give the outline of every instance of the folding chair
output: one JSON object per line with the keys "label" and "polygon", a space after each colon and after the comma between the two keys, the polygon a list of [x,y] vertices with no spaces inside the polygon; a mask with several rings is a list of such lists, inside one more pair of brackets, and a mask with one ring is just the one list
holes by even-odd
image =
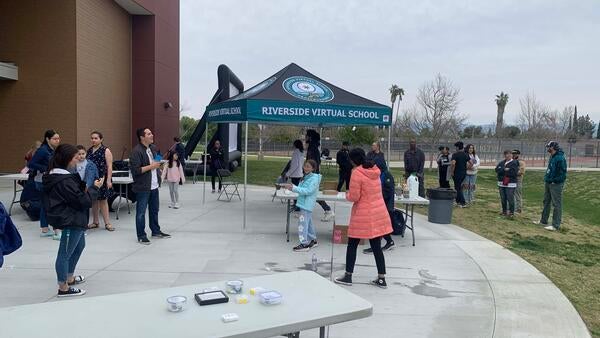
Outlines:
{"label": "folding chair", "polygon": [[[222,188],[217,200],[221,200],[222,195],[224,192],[226,196],[226,200],[230,202],[233,196],[237,196],[241,202],[241,197],[239,193],[238,186],[239,183],[234,181],[224,181],[223,178],[231,177],[231,172],[226,169],[217,169],[217,174],[221,182]],[[233,187],[230,192],[228,191],[228,187]]]}

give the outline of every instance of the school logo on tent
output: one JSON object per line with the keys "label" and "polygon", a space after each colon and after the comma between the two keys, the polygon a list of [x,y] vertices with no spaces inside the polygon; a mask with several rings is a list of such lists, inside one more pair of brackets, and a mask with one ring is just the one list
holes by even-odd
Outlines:
{"label": "school logo on tent", "polygon": [[286,92],[294,97],[304,100],[314,102],[330,102],[334,97],[333,91],[326,85],[314,79],[302,76],[293,76],[283,81],[282,86]]}

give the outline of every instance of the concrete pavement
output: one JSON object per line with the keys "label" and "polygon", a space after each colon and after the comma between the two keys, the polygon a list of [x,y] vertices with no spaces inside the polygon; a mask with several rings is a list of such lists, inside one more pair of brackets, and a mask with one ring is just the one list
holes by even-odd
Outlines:
{"label": "concrete pavement", "polygon": [[[377,274],[373,256],[359,253],[354,277],[355,285],[346,288],[374,304],[374,315],[367,319],[331,326],[330,337],[590,337],[586,327],[574,308],[557,287],[531,265],[509,251],[492,242],[454,225],[429,224],[423,216],[416,216],[416,247],[411,246],[409,233],[403,238],[396,236],[397,249],[386,253],[388,290],[383,290],[367,284]],[[310,268],[313,252],[319,257],[318,273],[330,278],[330,265],[332,224],[320,222],[322,211],[317,205],[313,217],[318,230],[319,247],[307,253],[294,253],[291,249],[297,237],[293,218],[291,243],[285,241],[285,206],[277,200],[271,203],[272,188],[248,187],[247,229],[242,229],[242,202],[221,202],[207,189],[206,205],[202,205],[202,184],[185,184],[180,190],[182,209],[176,210],[167,208],[168,188],[161,188],[160,223],[164,231],[173,235],[171,239],[153,240],[149,247],[136,243],[134,216],[121,209],[121,220],[111,220],[117,231],[93,230],[88,232],[86,248],[79,263],[78,272],[86,275],[87,297],[260,275]],[[0,271],[0,307],[54,301],[56,292],[54,264],[58,242],[47,238],[39,238],[39,223],[29,221],[20,207],[15,206],[13,217],[23,237],[24,245],[20,250],[5,258],[5,265]],[[333,275],[338,276],[344,272],[345,245],[333,245]],[[0,200],[7,205],[13,189],[6,184],[0,190]],[[336,203],[336,213],[348,213],[349,203]],[[311,306],[311,297],[318,297],[318,290],[307,290],[307,306]],[[318,331],[302,333],[303,337],[318,337]],[[0,319],[0,326],[9,325]],[[108,319],[110,314],[98,314]]]}

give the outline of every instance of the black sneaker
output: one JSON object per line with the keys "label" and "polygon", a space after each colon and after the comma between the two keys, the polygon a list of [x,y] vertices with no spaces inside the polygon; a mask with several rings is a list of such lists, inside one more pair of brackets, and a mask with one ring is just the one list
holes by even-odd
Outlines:
{"label": "black sneaker", "polygon": [[171,238],[171,235],[168,234],[163,232],[160,232],[156,234],[152,234],[152,237],[159,238]]}
{"label": "black sneaker", "polygon": [[70,288],[66,291],[58,290],[57,297],[66,297],[81,296],[85,294],[87,292],[86,291],[82,289],[78,289],[73,287],[68,287]]}
{"label": "black sneaker", "polygon": [[334,280],[335,283],[341,284],[349,286],[352,286],[352,275],[345,273],[343,277],[339,277],[335,279]]}
{"label": "black sneaker", "polygon": [[371,281],[371,285],[372,284],[384,289],[387,289],[387,284],[385,280],[385,278],[378,278],[375,280]]}
{"label": "black sneaker", "polygon": [[309,251],[311,247],[310,244],[304,245],[306,244],[300,244],[292,249],[294,250],[292,251],[299,252],[304,252]]}
{"label": "black sneaker", "polygon": [[318,243],[317,240],[311,240],[310,244],[309,242],[309,246],[310,248],[314,248],[318,247]]}
{"label": "black sneaker", "polygon": [[369,247],[369,248],[363,250],[363,253],[366,254],[372,254],[373,252],[372,248]]}
{"label": "black sneaker", "polygon": [[396,244],[392,241],[388,242],[382,247],[383,252],[384,251],[390,251],[394,249],[395,245]]}
{"label": "black sneaker", "polygon": [[143,238],[138,238],[138,243],[142,244],[143,245],[149,245],[152,243],[147,239],[149,238],[145,237]]}

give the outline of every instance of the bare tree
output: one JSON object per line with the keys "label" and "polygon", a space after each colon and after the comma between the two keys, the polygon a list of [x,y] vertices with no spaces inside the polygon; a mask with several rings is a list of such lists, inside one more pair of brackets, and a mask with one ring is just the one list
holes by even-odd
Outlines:
{"label": "bare tree", "polygon": [[[433,80],[422,85],[419,89],[417,95],[417,105],[412,113],[412,128],[422,136],[427,136],[430,140],[431,149],[434,149],[437,144],[442,137],[458,137],[462,126],[467,117],[457,112],[458,106],[460,101],[459,97],[460,91],[450,80],[438,73]],[[431,159],[430,166],[433,164],[433,156]]]}
{"label": "bare tree", "polygon": [[543,138],[549,135],[549,131],[548,124],[547,124],[549,115],[551,115],[549,108],[538,101],[534,93],[530,91],[525,97],[520,99],[521,110],[518,118],[521,129],[526,137],[532,139]]}
{"label": "bare tree", "polygon": [[552,136],[552,138],[557,139],[566,135],[569,131],[569,122],[574,110],[574,106],[569,106],[564,108],[562,112],[560,112],[557,110],[553,110],[548,112],[545,118],[545,126],[548,131],[548,136]]}

